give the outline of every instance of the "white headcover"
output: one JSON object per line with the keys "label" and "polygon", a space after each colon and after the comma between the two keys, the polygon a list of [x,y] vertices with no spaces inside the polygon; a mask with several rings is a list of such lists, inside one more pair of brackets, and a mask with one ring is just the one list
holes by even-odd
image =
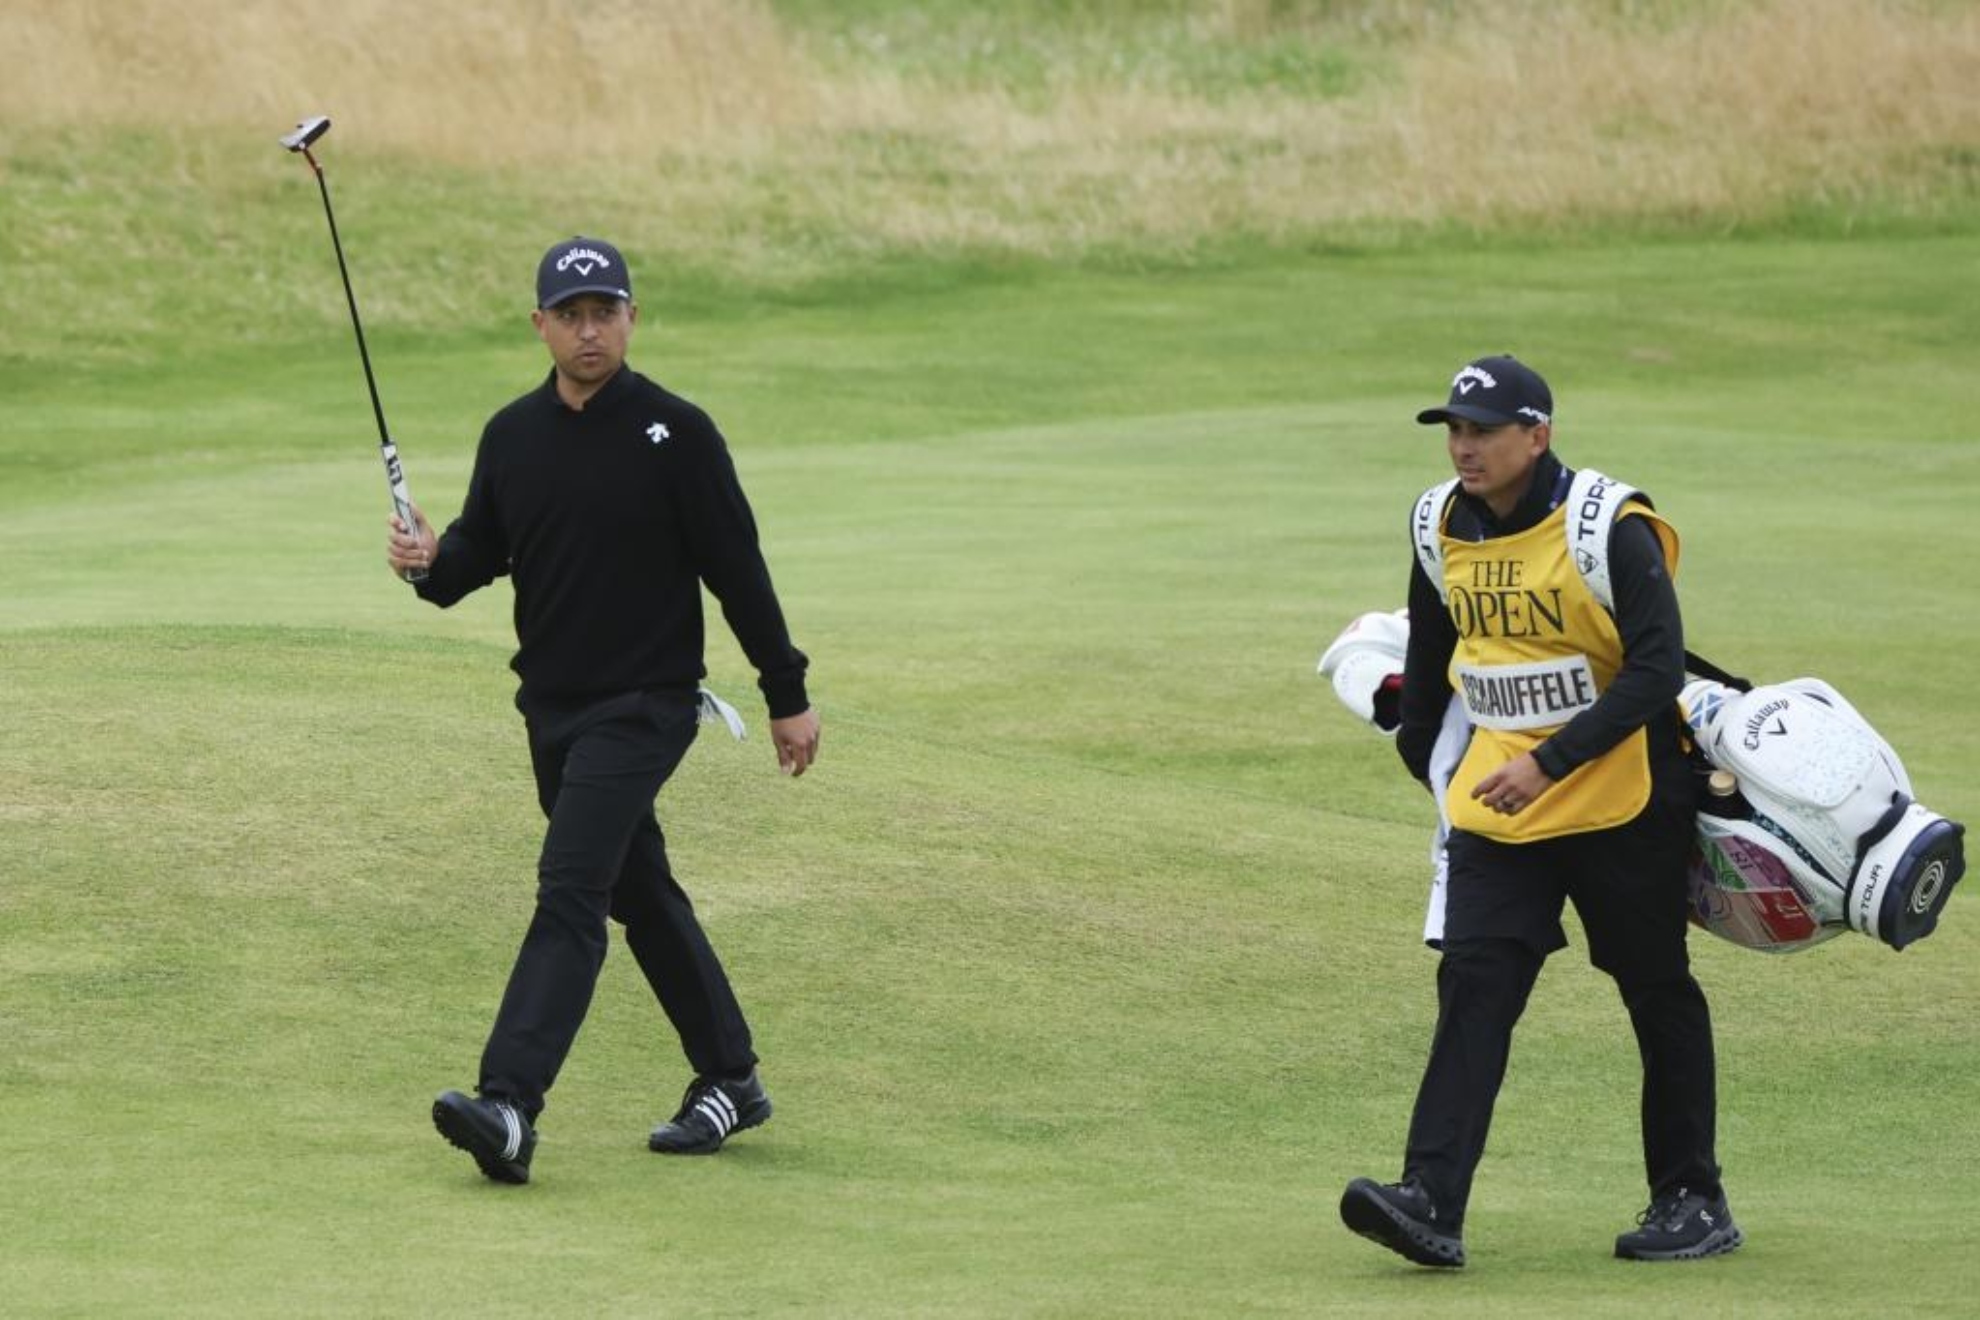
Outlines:
{"label": "white headcover", "polygon": [[1331,679],[1337,697],[1350,711],[1380,731],[1393,736],[1398,725],[1386,721],[1377,707],[1377,694],[1402,673],[1407,651],[1408,632],[1407,609],[1393,612],[1371,612],[1360,615],[1324,650],[1317,667],[1318,673]]}

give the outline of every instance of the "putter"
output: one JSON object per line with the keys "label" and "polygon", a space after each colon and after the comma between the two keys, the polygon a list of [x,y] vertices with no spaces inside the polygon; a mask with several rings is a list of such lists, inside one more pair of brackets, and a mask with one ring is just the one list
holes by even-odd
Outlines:
{"label": "putter", "polygon": [[[325,116],[317,116],[300,122],[293,132],[278,139],[285,150],[302,155],[316,176],[350,313],[369,395],[377,426],[381,453],[394,509],[408,531],[416,532],[417,525],[397,448],[389,434],[339,236],[324,171],[309,148],[329,131],[331,120]],[[425,568],[411,568],[401,575],[406,582],[418,582],[428,577]]]}

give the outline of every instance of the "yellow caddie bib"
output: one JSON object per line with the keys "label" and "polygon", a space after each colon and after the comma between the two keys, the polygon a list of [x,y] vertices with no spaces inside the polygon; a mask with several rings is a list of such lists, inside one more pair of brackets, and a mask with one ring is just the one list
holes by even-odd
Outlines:
{"label": "yellow caddie bib", "polygon": [[[1475,731],[1447,790],[1446,807],[1451,826],[1504,842],[1525,842],[1613,827],[1634,818],[1647,805],[1651,787],[1647,734],[1639,728],[1602,756],[1582,765],[1513,817],[1494,812],[1470,794],[1489,773],[1532,750],[1596,700],[1618,672],[1623,658],[1620,632],[1569,552],[1571,510],[1567,504],[1522,532],[1478,542],[1454,539],[1438,524],[1446,605],[1459,637],[1447,672]],[[1641,503],[1627,503],[1615,515],[1651,518],[1673,574],[1678,556],[1675,531]]]}

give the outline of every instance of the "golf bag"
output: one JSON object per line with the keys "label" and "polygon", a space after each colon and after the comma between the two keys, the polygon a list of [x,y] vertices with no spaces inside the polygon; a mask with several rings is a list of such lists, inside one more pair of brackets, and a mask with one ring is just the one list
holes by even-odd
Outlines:
{"label": "golf bag", "polygon": [[1931,933],[1963,869],[1963,827],[1916,802],[1907,774],[1893,749],[1834,688],[1818,679],[1801,678],[1741,692],[1709,678],[1689,682],[1679,700],[1702,758],[1723,775],[1701,801],[1690,883],[1696,922],[1745,948],[1793,953],[1846,930],[1855,930],[1899,950]]}
{"label": "golf bag", "polygon": [[[1829,685],[1811,677],[1745,690],[1703,677],[1687,684],[1679,703],[1704,763],[1731,776],[1724,793],[1702,793],[1688,882],[1694,923],[1735,945],[1767,952],[1797,952],[1852,929],[1899,950],[1932,932],[1955,884],[1964,875],[1963,826],[1918,804],[1901,762],[1889,744]],[[1326,649],[1318,666],[1347,710],[1391,737],[1399,727],[1399,688],[1407,645],[1407,612],[1362,614]],[[1431,776],[1439,801],[1470,735],[1461,700],[1453,696],[1433,757]],[[1450,825],[1441,823],[1432,844],[1432,886],[1424,939],[1433,947],[1441,945],[1445,839]]]}

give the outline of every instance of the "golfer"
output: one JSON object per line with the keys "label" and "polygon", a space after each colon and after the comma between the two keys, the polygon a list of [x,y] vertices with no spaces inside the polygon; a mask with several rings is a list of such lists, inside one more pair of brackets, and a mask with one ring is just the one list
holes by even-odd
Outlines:
{"label": "golfer", "polygon": [[549,821],[539,857],[536,905],[481,1060],[477,1096],[448,1091],[432,1107],[437,1129],[495,1181],[527,1183],[540,1112],[589,1006],[607,947],[607,917],[624,924],[627,944],[676,1032],[694,1075],[677,1113],[650,1133],[649,1148],[662,1153],[705,1154],[771,1115],[748,1025],[722,966],[671,870],[653,801],[695,739],[704,642],[702,584],[717,598],[767,701],[772,742],[783,772],[801,776],[817,757],[821,726],[806,697],[807,657],[793,645],[758,542],[756,525],[719,430],[702,410],[631,369],[624,360],[639,315],[625,261],[610,242],[577,236],[550,248],[538,267],[533,323],[553,362],[544,384],[495,413],[483,430],[461,515],[438,538],[417,510],[413,528],[393,516],[386,557],[394,572],[427,567],[416,593],[443,608],[506,574],[514,581],[515,670],[540,805]]}
{"label": "golfer", "polygon": [[[1592,474],[1581,480],[1552,453],[1553,396],[1540,375],[1509,356],[1477,359],[1457,372],[1446,404],[1418,413],[1419,423],[1444,425],[1456,478],[1419,501],[1398,748],[1412,775],[1428,784],[1431,753],[1453,691],[1462,697],[1474,732],[1444,797],[1449,818],[1447,902],[1437,983],[1439,1011],[1408,1134],[1400,1183],[1350,1182],[1340,1207],[1347,1226],[1424,1266],[1463,1266],[1462,1227],[1516,1025],[1545,958],[1567,944],[1560,920],[1565,901],[1578,910],[1593,964],[1616,981],[1642,1060],[1641,1124],[1650,1206],[1614,1244],[1617,1257],[1659,1261],[1711,1256],[1740,1246],[1715,1157],[1715,1059],[1707,1003],[1688,967],[1686,869],[1693,824],[1693,783],[1680,742],[1684,647],[1675,589],[1676,534],[1636,491]],[[1588,569],[1605,562],[1613,610],[1597,597]],[[1572,554],[1569,539],[1607,530]]]}

